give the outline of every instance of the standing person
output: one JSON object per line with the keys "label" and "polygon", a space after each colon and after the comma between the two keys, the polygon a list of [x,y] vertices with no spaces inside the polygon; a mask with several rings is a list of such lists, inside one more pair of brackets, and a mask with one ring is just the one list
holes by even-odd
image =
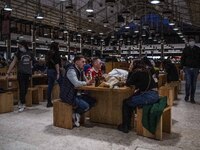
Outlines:
{"label": "standing person", "polygon": [[86,73],[86,77],[89,79],[95,79],[95,77],[102,77],[102,74],[101,69],[102,63],[100,59],[96,57],[92,59],[92,67],[88,69]]}
{"label": "standing person", "polygon": [[124,133],[128,133],[131,127],[131,117],[133,112],[137,106],[141,106],[155,103],[159,100],[159,96],[156,88],[156,84],[149,70],[147,69],[145,63],[140,60],[136,60],[130,65],[129,69],[130,73],[129,71],[128,77],[126,83],[127,86],[135,86],[135,90],[134,94],[130,98],[126,99],[123,101],[122,110],[122,125],[121,123],[118,127],[118,130],[124,132]]}
{"label": "standing person", "polygon": [[18,108],[20,109],[17,111],[21,112],[24,111],[25,107],[25,97],[27,93],[29,83],[31,75],[32,75],[32,62],[34,59],[33,53],[28,49],[28,45],[26,41],[22,41],[18,43],[18,51],[15,53],[13,61],[11,63],[7,72],[7,77],[9,76],[11,71],[17,62],[17,77],[19,85],[19,93],[20,99]]}
{"label": "standing person", "polygon": [[184,73],[185,71],[185,78],[186,82],[185,87],[185,91],[186,95],[185,96],[185,100],[186,102],[189,101],[189,97],[191,103],[195,103],[194,97],[195,97],[196,86],[197,80],[198,75],[200,66],[200,49],[199,47],[195,45],[195,41],[194,38],[190,38],[189,41],[189,46],[186,46],[183,51],[181,59],[181,65],[183,68]]}
{"label": "standing person", "polygon": [[74,106],[75,108],[73,115],[73,119],[75,126],[79,127],[80,125],[79,120],[80,122],[80,115],[84,113],[90,109],[95,104],[95,100],[87,95],[82,95],[82,93],[79,93],[77,89],[75,88],[83,86],[90,85],[95,81],[91,80],[87,80],[84,75],[83,68],[84,68],[85,60],[84,56],[76,56],[74,59],[74,64],[69,64],[66,70],[66,72],[61,84],[60,92],[60,96],[61,100],[69,104]]}
{"label": "standing person", "polygon": [[48,69],[47,70],[48,83],[47,96],[47,105],[45,106],[50,107],[54,106],[53,105],[51,99],[52,90],[54,85],[55,81],[59,79],[60,75],[60,66],[61,60],[59,52],[59,44],[55,42],[52,42],[50,46],[50,49],[47,54],[46,59],[46,64]]}

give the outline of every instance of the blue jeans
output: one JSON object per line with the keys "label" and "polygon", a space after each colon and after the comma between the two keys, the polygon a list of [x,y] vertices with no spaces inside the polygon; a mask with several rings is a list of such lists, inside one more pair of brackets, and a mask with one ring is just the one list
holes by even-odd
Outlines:
{"label": "blue jeans", "polygon": [[186,99],[189,99],[189,96],[191,100],[195,100],[194,99],[196,88],[197,79],[199,71],[199,68],[192,68],[186,67],[185,69],[184,67],[185,77],[186,82],[185,87]]}
{"label": "blue jeans", "polygon": [[48,69],[47,72],[48,82],[47,97],[47,102],[50,103],[51,103],[51,96],[53,87],[55,83],[57,74],[55,69]]}
{"label": "blue jeans", "polygon": [[82,114],[86,112],[90,109],[95,105],[96,101],[95,99],[87,95],[80,95],[82,96],[77,96],[75,99],[75,103],[76,107],[75,112],[76,113]]}
{"label": "blue jeans", "polygon": [[124,100],[123,102],[122,111],[122,119],[123,123],[122,121],[123,126],[129,128],[131,123],[131,118],[133,111],[137,106],[141,107],[145,105],[152,104],[156,103],[159,99],[159,96],[157,91],[153,91],[151,90],[149,91],[148,91],[134,95],[133,96],[129,98]]}

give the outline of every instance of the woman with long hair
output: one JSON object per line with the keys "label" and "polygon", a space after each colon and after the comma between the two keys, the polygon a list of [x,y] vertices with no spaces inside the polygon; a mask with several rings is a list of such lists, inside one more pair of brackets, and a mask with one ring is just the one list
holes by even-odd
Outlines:
{"label": "woman with long hair", "polygon": [[133,86],[135,87],[135,91],[131,97],[123,101],[122,112],[122,124],[120,124],[117,129],[125,133],[128,133],[131,128],[131,118],[133,111],[137,106],[141,106],[155,103],[158,101],[159,97],[158,93],[156,89],[156,84],[150,72],[146,67],[145,63],[141,60],[135,60],[134,62],[130,64],[128,77],[126,83],[127,86]]}
{"label": "woman with long hair", "polygon": [[50,46],[50,49],[47,54],[46,57],[47,71],[48,82],[47,97],[47,107],[52,107],[53,105],[51,99],[51,95],[52,91],[55,81],[59,79],[60,75],[60,66],[61,60],[59,52],[59,44],[55,42],[52,42]]}

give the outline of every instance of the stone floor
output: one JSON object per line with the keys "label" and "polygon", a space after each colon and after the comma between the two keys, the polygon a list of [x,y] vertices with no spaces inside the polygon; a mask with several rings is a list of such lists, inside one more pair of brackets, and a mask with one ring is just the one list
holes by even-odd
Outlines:
{"label": "stone floor", "polygon": [[92,128],[81,127],[70,130],[54,127],[52,124],[52,108],[46,108],[45,103],[29,108],[25,111],[21,113],[17,113],[17,107],[13,113],[0,114],[0,150],[40,150],[44,149],[51,150],[63,150],[61,149],[70,150],[183,150],[200,150],[200,83],[198,83],[196,98],[197,104],[186,103],[183,99],[184,95],[182,94],[179,95],[179,100],[175,101],[172,111],[172,135],[164,134],[163,141],[159,141],[139,136],[137,136],[135,132],[131,132],[127,134],[117,131],[115,128],[108,126],[97,125]]}

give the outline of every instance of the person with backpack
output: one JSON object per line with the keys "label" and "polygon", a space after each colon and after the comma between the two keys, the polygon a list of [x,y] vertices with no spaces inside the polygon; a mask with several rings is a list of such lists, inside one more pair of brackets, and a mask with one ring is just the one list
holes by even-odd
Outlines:
{"label": "person with backpack", "polygon": [[19,85],[19,96],[20,98],[18,108],[20,109],[17,111],[21,112],[24,111],[25,107],[25,97],[27,93],[28,88],[30,79],[32,74],[32,63],[34,59],[34,56],[32,52],[28,49],[28,45],[26,41],[20,41],[18,44],[18,51],[15,53],[13,61],[12,61],[6,74],[7,79],[8,78],[12,70],[17,63],[17,78]]}
{"label": "person with backpack", "polygon": [[46,56],[46,64],[48,69],[47,70],[48,83],[47,96],[47,105],[45,106],[50,107],[54,106],[53,105],[52,101],[51,100],[52,91],[55,81],[59,79],[60,77],[60,72],[61,58],[59,52],[59,44],[56,42],[52,42],[50,46],[50,50],[48,52]]}

